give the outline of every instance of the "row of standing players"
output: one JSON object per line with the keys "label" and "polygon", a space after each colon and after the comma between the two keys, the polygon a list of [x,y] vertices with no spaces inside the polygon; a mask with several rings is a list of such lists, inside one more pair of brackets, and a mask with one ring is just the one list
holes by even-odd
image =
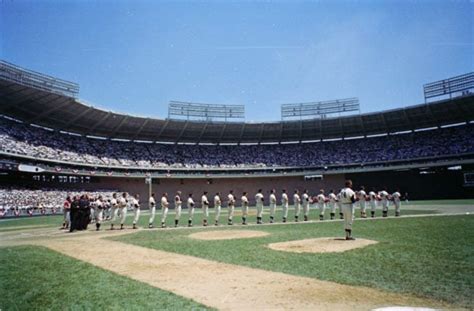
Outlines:
{"label": "row of standing players", "polygon": [[[111,200],[105,200],[100,196],[95,199],[90,199],[85,195],[71,199],[67,199],[65,203],[65,220],[63,227],[68,227],[68,210],[70,213],[71,231],[85,229],[92,218],[96,224],[96,230],[100,230],[105,213],[107,219],[111,219],[111,230],[118,219],[123,230],[127,212],[130,206],[134,212],[133,228],[136,229],[140,213],[139,194],[130,198],[126,192],[119,197],[115,193]],[[311,204],[316,204],[319,210],[319,219],[323,221],[327,205],[330,210],[330,219],[334,219],[336,215],[336,210],[339,209],[340,218],[344,219],[343,203],[344,188],[336,195],[332,189],[326,197],[324,189],[316,196],[310,196],[305,189],[301,195],[299,191],[295,190],[293,196],[293,201],[295,212],[295,221],[298,222],[302,210],[304,221],[308,221]],[[381,202],[383,217],[387,217],[389,204],[393,201],[396,216],[400,216],[401,195],[398,190],[391,195],[384,189],[378,193],[374,189],[367,194],[362,186],[359,191],[354,192],[354,202],[350,205],[359,205],[362,218],[367,218],[367,204],[371,210],[371,217],[375,217],[375,211],[377,207],[377,202]],[[263,208],[266,200],[260,188],[255,196],[257,215],[257,224],[263,224]],[[227,196],[228,218],[228,225],[232,225],[236,201],[234,193],[232,189]],[[161,227],[165,228],[169,205],[168,194],[164,193],[161,198]],[[274,223],[277,204],[276,191],[272,189],[268,198],[270,210],[269,222]],[[246,225],[249,212],[249,201],[247,192],[243,192],[241,199],[242,224]],[[177,191],[174,198],[175,212],[175,228],[179,223],[183,202],[181,196],[181,191]],[[201,206],[204,214],[203,221],[204,226],[208,226],[209,208],[208,192],[204,192],[201,198]],[[283,214],[282,222],[286,222],[288,217],[289,203],[289,198],[286,190],[282,190],[281,199]],[[188,226],[192,227],[195,204],[193,195],[189,194],[186,202],[188,210]],[[215,225],[219,225],[219,220],[221,212],[222,200],[219,192],[214,196],[215,220]],[[153,228],[156,211],[156,203],[154,192],[149,199],[150,216],[149,223],[149,228]]]}

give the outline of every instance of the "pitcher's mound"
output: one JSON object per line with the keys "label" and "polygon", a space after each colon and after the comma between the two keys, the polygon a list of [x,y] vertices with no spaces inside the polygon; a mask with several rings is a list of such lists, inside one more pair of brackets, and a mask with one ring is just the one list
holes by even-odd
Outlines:
{"label": "pitcher's mound", "polygon": [[202,240],[218,240],[239,239],[248,238],[261,237],[269,235],[269,233],[260,231],[248,230],[220,230],[216,231],[206,231],[194,233],[189,235],[190,238]]}
{"label": "pitcher's mound", "polygon": [[286,242],[274,243],[268,245],[269,248],[274,250],[298,253],[317,253],[338,252],[342,252],[350,250],[364,247],[370,245],[378,243],[377,241],[362,239],[359,238],[355,240],[351,241],[347,241],[341,238],[328,237],[330,238],[325,238],[309,239],[293,241]]}

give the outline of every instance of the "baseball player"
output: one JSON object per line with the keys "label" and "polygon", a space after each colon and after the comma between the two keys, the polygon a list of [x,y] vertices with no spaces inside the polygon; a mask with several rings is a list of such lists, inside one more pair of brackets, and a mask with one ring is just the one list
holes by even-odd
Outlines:
{"label": "baseball player", "polygon": [[131,205],[134,211],[133,229],[137,229],[137,227],[136,225],[139,219],[140,214],[139,195],[140,194],[135,194],[135,195],[131,200]]}
{"label": "baseball player", "polygon": [[308,221],[310,202],[310,198],[308,194],[308,192],[306,189],[303,191],[302,200],[302,204],[304,217],[304,221]]}
{"label": "baseball player", "polygon": [[270,192],[269,200],[270,212],[270,223],[272,223],[274,222],[274,218],[276,209],[276,205],[277,201],[275,193],[275,189],[272,189]]}
{"label": "baseball player", "polygon": [[192,227],[193,226],[192,223],[194,213],[194,209],[195,205],[194,201],[192,197],[193,196],[192,193],[190,193],[187,200],[188,216],[189,214],[188,223],[188,227]]}
{"label": "baseball player", "polygon": [[389,197],[389,195],[385,188],[383,188],[383,189],[380,193],[379,191],[379,196],[381,200],[382,205],[382,209],[383,217],[387,217],[388,215]]}
{"label": "baseball player", "polygon": [[339,193],[337,195],[337,203],[336,203],[339,209],[339,213],[340,219],[341,219],[345,218],[343,216],[342,207],[341,198],[341,194],[342,188]]}
{"label": "baseball player", "polygon": [[243,194],[241,198],[242,204],[242,225],[247,225],[247,222],[246,222],[248,214],[249,202],[247,196],[247,192],[243,192]]}
{"label": "baseball player", "polygon": [[181,191],[177,191],[175,197],[174,201],[175,203],[175,227],[178,227],[179,220],[181,215],[182,208]]}
{"label": "baseball player", "polygon": [[378,197],[375,191],[377,191],[373,188],[372,187],[372,191],[369,192],[369,202],[371,209],[371,217],[374,218],[375,218],[375,214],[377,205],[377,199]]}
{"label": "baseball player", "polygon": [[257,194],[255,196],[256,205],[257,213],[257,224],[262,224],[262,218],[264,201],[264,197],[262,193],[262,189],[259,189]]}
{"label": "baseball player", "polygon": [[96,231],[99,231],[103,219],[104,203],[102,199],[102,196],[98,196],[97,200],[96,200],[94,205],[95,211],[94,216],[95,214],[96,226]]}
{"label": "baseball player", "polygon": [[209,206],[209,202],[207,196],[208,192],[206,191],[205,191],[202,196],[201,199],[201,203],[203,211],[203,226],[207,226],[208,224],[209,210],[208,212]]}
{"label": "baseball player", "polygon": [[399,191],[399,189],[397,189],[391,196],[395,206],[395,216],[398,217],[400,216],[401,198],[401,195]]}
{"label": "baseball player", "polygon": [[[89,216],[90,214],[90,223],[95,223],[96,218],[95,211],[95,206],[96,200],[92,197],[90,197],[89,203],[90,201],[90,205],[89,212],[90,210]],[[44,208],[44,211],[46,211],[46,208]]]}
{"label": "baseball player", "polygon": [[285,189],[282,190],[282,195],[281,199],[283,214],[283,220],[282,218],[283,223],[287,223],[286,222],[288,215],[289,199]]}
{"label": "baseball player", "polygon": [[169,204],[168,199],[168,195],[167,193],[163,193],[161,200],[162,215],[161,220],[161,226],[162,228],[166,228],[166,216],[167,218]]}
{"label": "baseball player", "polygon": [[298,220],[300,212],[301,200],[299,195],[299,191],[297,190],[295,190],[293,197],[294,206],[295,210],[295,222],[298,222]]}
{"label": "baseball player", "polygon": [[358,193],[358,199],[360,208],[361,218],[367,218],[366,211],[366,203],[367,195],[365,191],[365,187],[363,186],[361,186],[360,190]]}
{"label": "baseball player", "polygon": [[318,206],[319,210],[319,214],[320,220],[324,220],[324,217],[326,205],[326,198],[324,194],[324,190],[322,189],[321,189],[319,194],[317,197]]}
{"label": "baseball player", "polygon": [[[118,201],[118,206],[120,214],[120,222],[121,226],[120,228],[121,230],[124,229],[124,224],[126,219],[127,211],[127,197],[128,195],[125,191],[122,195],[122,196]],[[112,230],[113,228],[113,223],[111,228]]]}
{"label": "baseball player", "polygon": [[222,203],[220,198],[220,194],[218,191],[214,197],[215,216],[215,226],[218,226],[219,224],[219,220],[221,209],[221,205]]}
{"label": "baseball player", "polygon": [[154,227],[153,223],[154,223],[155,216],[156,212],[156,208],[155,193],[152,193],[149,199],[149,206],[150,212],[149,227],[150,229]]}
{"label": "baseball player", "polygon": [[114,228],[114,223],[116,220],[118,211],[118,207],[117,194],[115,193],[113,193],[112,198],[110,202],[111,206],[111,216],[110,214],[111,222],[111,230],[115,229]]}
{"label": "baseball player", "polygon": [[104,201],[105,206],[104,211],[105,216],[106,214],[105,220],[110,220],[111,218],[111,212],[112,210],[111,201],[110,199],[106,199],[108,200]]}
{"label": "baseball player", "polygon": [[328,194],[329,203],[330,215],[330,219],[333,220],[335,218],[336,212],[337,197],[334,193],[334,190],[331,189],[329,195]]}
{"label": "baseball player", "polygon": [[62,229],[68,229],[70,224],[70,210],[72,199],[68,196],[64,202],[63,207],[64,220],[63,221]]}
{"label": "baseball player", "polygon": [[233,194],[233,190],[230,190],[228,197],[227,204],[228,202],[228,225],[233,225],[233,217],[235,205],[235,199]]}
{"label": "baseball player", "polygon": [[342,209],[344,217],[344,225],[346,236],[345,240],[356,240],[352,236],[352,226],[354,218],[354,205],[353,205],[356,201],[356,197],[355,193],[352,189],[352,181],[348,179],[345,183],[345,188],[341,192]]}

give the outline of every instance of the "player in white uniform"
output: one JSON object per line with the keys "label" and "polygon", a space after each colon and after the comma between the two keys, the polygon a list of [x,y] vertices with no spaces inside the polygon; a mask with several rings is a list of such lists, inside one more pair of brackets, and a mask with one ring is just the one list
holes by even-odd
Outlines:
{"label": "player in white uniform", "polygon": [[[127,211],[127,203],[128,205],[127,197],[128,195],[125,191],[122,195],[122,196],[118,201],[118,207],[120,215],[120,218],[121,230],[124,229],[124,224],[126,219]],[[113,225],[112,223],[112,228],[110,229],[113,229]]]}
{"label": "player in white uniform", "polygon": [[[70,219],[70,209],[72,201],[70,197],[68,196],[64,202],[63,205],[63,225],[61,229],[69,229],[70,223],[71,223]],[[31,213],[30,216],[32,216],[32,210],[33,209],[28,209],[28,212]]]}
{"label": "player in white uniform", "polygon": [[99,196],[95,202],[94,206],[95,210],[95,212],[94,214],[96,218],[96,231],[99,231],[103,218],[104,203],[102,199],[102,196]]}
{"label": "player in white uniform", "polygon": [[233,194],[233,190],[230,190],[227,201],[228,207],[228,225],[233,225],[233,219],[235,204],[235,199]]}
{"label": "player in white uniform", "polygon": [[289,199],[285,189],[282,190],[282,194],[281,201],[282,205],[283,219],[282,218],[283,223],[286,223],[288,215],[289,203]]}
{"label": "player in white uniform", "polygon": [[318,206],[319,210],[319,214],[320,220],[324,220],[324,216],[326,207],[326,198],[324,194],[324,190],[322,189],[321,188],[320,192],[317,197]]}
{"label": "player in white uniform", "polygon": [[361,218],[367,218],[366,209],[366,205],[367,195],[365,191],[365,187],[363,186],[361,186],[359,193],[358,191],[358,196],[359,204],[360,208]]}
{"label": "player in white uniform", "polygon": [[352,226],[354,218],[354,204],[356,201],[356,197],[355,193],[352,189],[352,181],[348,179],[345,183],[345,188],[341,190],[341,197],[342,209],[344,216],[344,227],[346,235],[346,240],[356,240],[352,236]]}
{"label": "player in white uniform", "polygon": [[310,206],[310,195],[309,197],[308,192],[306,189],[303,191],[302,200],[302,204],[304,217],[304,221],[308,221]]}
{"label": "player in white uniform", "polygon": [[295,211],[295,222],[298,222],[299,214],[300,214],[301,200],[299,195],[299,191],[297,190],[296,189],[293,196],[293,200]]}
{"label": "player in white uniform", "polygon": [[215,226],[218,226],[219,224],[219,219],[221,211],[221,205],[222,203],[220,198],[220,194],[218,191],[214,197],[214,201],[215,215]]}
{"label": "player in white uniform", "polygon": [[275,193],[276,192],[275,189],[272,189],[270,192],[269,200],[270,212],[270,223],[272,223],[274,222],[274,218],[276,209],[277,199]]}
{"label": "player in white uniform", "polygon": [[203,226],[207,226],[208,225],[209,209],[209,202],[207,197],[207,193],[209,193],[205,191],[202,196],[201,199],[201,206],[203,210]]}
{"label": "player in white uniform", "polygon": [[168,194],[166,193],[164,193],[161,199],[161,206],[162,212],[161,223],[161,227],[164,228],[166,227],[166,219],[168,212],[169,205],[168,198]]}
{"label": "player in white uniform", "polygon": [[111,199],[108,199],[106,203],[106,209],[107,213],[106,220],[110,220],[112,216],[112,208]]}
{"label": "player in white uniform", "polygon": [[382,205],[382,209],[383,217],[387,217],[388,215],[389,197],[389,195],[385,188],[383,188],[383,190],[378,194],[381,200]]}
{"label": "player in white uniform", "polygon": [[[91,196],[89,201],[90,211],[90,223],[95,223],[96,219],[95,211],[96,209],[96,200],[92,197]],[[45,205],[43,210],[45,215],[46,211],[46,206]]]}
{"label": "player in white uniform", "polygon": [[177,191],[174,199],[175,207],[175,227],[178,227],[180,216],[181,216],[182,208],[181,191]]}
{"label": "player in white uniform", "polygon": [[378,197],[375,189],[373,188],[372,187],[372,191],[369,192],[369,202],[371,209],[371,217],[374,218],[375,218],[375,214],[377,206],[377,199]]}
{"label": "player in white uniform", "polygon": [[135,194],[135,195],[131,200],[131,205],[133,209],[134,213],[133,228],[133,229],[137,229],[137,223],[139,219],[140,213],[139,194]]}
{"label": "player in white uniform", "polygon": [[152,193],[149,199],[149,205],[150,215],[149,224],[149,228],[153,228],[155,226],[153,225],[154,221],[156,212],[156,208],[155,193]]}
{"label": "player in white uniform", "polygon": [[195,204],[193,198],[192,199],[193,194],[191,193],[190,193],[187,200],[188,216],[189,214],[188,221],[188,227],[192,227],[193,226],[192,224],[194,212]]}
{"label": "player in white uniform", "polygon": [[118,211],[118,207],[117,194],[115,193],[113,193],[112,198],[110,204],[111,202],[111,230],[115,229],[114,228],[114,223],[116,220]]}
{"label": "player in white uniform", "polygon": [[247,197],[247,192],[243,192],[243,194],[241,198],[242,204],[242,225],[247,225],[246,219],[247,220],[249,205],[249,201]]}
{"label": "player in white uniform", "polygon": [[398,217],[400,216],[401,198],[401,195],[398,189],[397,189],[391,196],[395,206],[395,216]]}
{"label": "player in white uniform", "polygon": [[340,189],[339,193],[337,195],[337,202],[336,204],[339,210],[339,214],[340,218],[341,219],[345,218],[343,216],[342,208],[341,197],[341,193],[342,189]]}
{"label": "player in white uniform", "polygon": [[337,197],[334,193],[334,190],[331,189],[328,196],[329,202],[330,215],[330,219],[333,220],[335,218],[336,212]]}
{"label": "player in white uniform", "polygon": [[262,193],[262,189],[259,189],[257,194],[255,196],[256,205],[257,213],[257,224],[262,224],[263,209],[264,201],[264,197]]}

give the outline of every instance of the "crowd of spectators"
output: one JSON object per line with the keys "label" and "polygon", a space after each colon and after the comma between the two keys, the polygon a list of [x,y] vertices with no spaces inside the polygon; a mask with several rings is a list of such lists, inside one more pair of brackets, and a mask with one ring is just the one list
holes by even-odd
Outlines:
{"label": "crowd of spectators", "polygon": [[[53,189],[40,189],[36,190],[16,188],[2,188],[0,191],[0,216],[15,216],[39,214],[52,214],[61,212],[63,207],[64,202],[67,197],[72,197],[78,195],[82,195],[85,191],[76,190],[72,191]],[[106,190],[96,190],[94,191],[87,192],[90,196],[95,197],[101,195],[104,197],[111,197],[114,191]]]}
{"label": "crowd of spectators", "polygon": [[177,145],[103,140],[58,133],[9,120],[0,117],[0,151],[33,157],[37,159],[46,159],[64,161],[70,163],[128,167],[155,168],[225,168],[270,167],[284,166],[289,167],[359,164],[400,160],[404,160],[451,155],[457,155],[474,152],[474,124],[403,134],[359,139],[293,144],[265,145]]}

